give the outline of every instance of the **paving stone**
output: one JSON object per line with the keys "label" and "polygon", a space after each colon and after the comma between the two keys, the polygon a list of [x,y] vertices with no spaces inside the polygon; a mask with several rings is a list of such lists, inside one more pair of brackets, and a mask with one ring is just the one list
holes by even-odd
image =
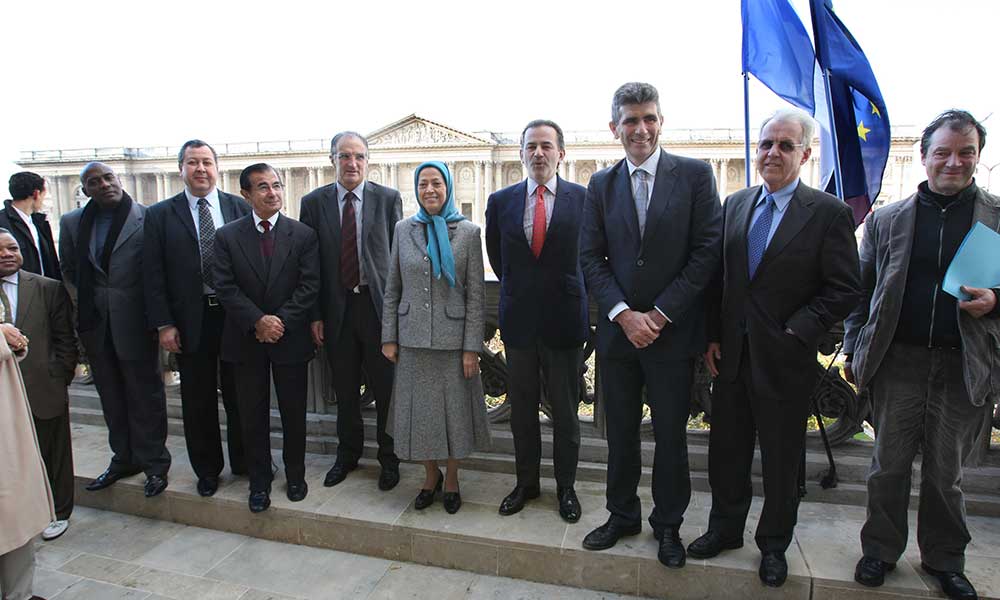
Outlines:
{"label": "paving stone", "polygon": [[202,576],[227,557],[248,539],[245,536],[195,527],[187,527],[179,530],[176,534],[140,556],[136,557],[135,562],[150,567],[195,576]]}
{"label": "paving stone", "polygon": [[422,600],[432,595],[435,600],[460,600],[465,598],[477,575],[468,572],[413,565],[393,562],[366,600]]}
{"label": "paving stone", "polygon": [[149,600],[150,593],[143,591],[87,579],[82,579],[49,600]]}
{"label": "paving stone", "polygon": [[248,590],[247,586],[228,582],[218,581],[200,577],[194,577],[147,567],[139,567],[119,583],[123,586],[147,591],[163,597],[178,600],[196,599],[201,600],[238,600]]}
{"label": "paving stone", "polygon": [[61,572],[107,583],[120,584],[129,575],[138,569],[138,565],[105,557],[83,553],[59,568]]}
{"label": "paving stone", "polygon": [[45,598],[52,598],[72,585],[82,580],[81,577],[42,567],[36,567],[32,592],[36,595]]}

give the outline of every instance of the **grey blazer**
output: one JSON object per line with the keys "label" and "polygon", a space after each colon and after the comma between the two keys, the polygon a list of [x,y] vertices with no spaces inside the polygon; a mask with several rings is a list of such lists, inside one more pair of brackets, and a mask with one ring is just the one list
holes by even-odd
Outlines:
{"label": "grey blazer", "polygon": [[136,360],[149,354],[151,341],[155,344],[155,334],[148,324],[146,317],[143,283],[143,231],[145,206],[133,201],[130,212],[115,243],[110,261],[109,273],[105,273],[94,253],[94,238],[87,256],[76,256],[76,247],[83,208],[79,208],[63,215],[60,221],[59,251],[63,280],[75,303],[77,299],[76,281],[79,261],[88,259],[94,264],[95,278],[95,303],[101,322],[92,330],[81,334],[81,341],[92,351],[102,347],[108,322],[118,358],[125,360]]}
{"label": "grey blazer", "polygon": [[396,224],[384,299],[382,326],[382,343],[394,342],[407,347],[441,350],[461,350],[479,353],[482,348],[484,324],[484,266],[479,227],[467,220],[449,224],[449,237],[455,262],[456,286],[452,289],[444,278],[434,279],[426,248],[425,225],[411,217]]}
{"label": "grey blazer", "polygon": [[[916,212],[916,194],[904,200],[881,208],[867,218],[860,254],[863,299],[845,322],[844,353],[853,354],[852,367],[860,388],[868,387],[875,375],[893,338],[898,323],[912,247]],[[971,403],[975,406],[982,406],[988,402],[995,402],[1000,394],[1000,319],[985,317],[977,319],[958,309],[959,313],[959,327],[962,343],[964,378]],[[1000,199],[978,188],[973,219],[995,230],[1000,229]]]}

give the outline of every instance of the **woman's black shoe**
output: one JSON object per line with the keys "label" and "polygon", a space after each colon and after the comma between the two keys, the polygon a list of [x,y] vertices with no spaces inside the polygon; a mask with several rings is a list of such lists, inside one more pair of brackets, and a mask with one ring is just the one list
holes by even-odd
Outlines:
{"label": "woman's black shoe", "polygon": [[436,493],[442,491],[444,476],[439,469],[438,473],[439,477],[437,483],[433,489],[421,489],[416,498],[414,504],[414,508],[417,510],[422,510],[430,506],[434,501]]}
{"label": "woman's black shoe", "polygon": [[446,511],[450,514],[455,514],[460,509],[462,502],[459,489],[454,492],[445,492],[443,495],[443,504]]}

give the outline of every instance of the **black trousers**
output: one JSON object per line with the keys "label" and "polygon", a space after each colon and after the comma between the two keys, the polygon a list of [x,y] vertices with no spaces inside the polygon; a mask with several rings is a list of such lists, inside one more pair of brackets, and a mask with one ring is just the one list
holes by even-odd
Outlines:
{"label": "black trousers", "polygon": [[182,413],[186,445],[192,467],[197,477],[216,477],[222,472],[224,465],[218,415],[218,394],[217,387],[221,381],[223,404],[226,412],[228,453],[230,468],[235,474],[246,473],[242,433],[236,396],[234,367],[231,363],[219,361],[219,351],[225,312],[217,303],[211,307],[206,295],[204,303],[199,346],[191,351],[184,351],[177,356],[181,379]]}
{"label": "black trousers", "polygon": [[791,542],[799,505],[798,475],[803,453],[806,426],[810,410],[808,397],[768,397],[755,392],[749,360],[749,350],[745,343],[736,381],[727,383],[717,378],[713,386],[712,413],[709,452],[709,473],[712,496],[709,528],[718,531],[726,538],[741,538],[753,495],[751,477],[755,438],[759,439],[764,491],[764,501],[755,536],[760,551],[785,551]]}
{"label": "black trousers", "polygon": [[305,472],[306,403],[308,363],[285,365],[272,364],[264,352],[259,352],[255,359],[235,365],[236,386],[245,451],[245,457],[250,483],[250,491],[270,491],[273,474],[271,467],[270,422],[270,380],[273,373],[279,411],[281,417],[283,441],[282,456],[285,469],[286,481],[296,483],[304,481]]}
{"label": "black trousers", "polygon": [[362,368],[367,376],[367,384],[375,396],[377,420],[378,459],[383,468],[397,469],[399,460],[395,454],[392,438],[385,432],[392,392],[393,366],[381,353],[381,322],[375,310],[367,288],[363,288],[360,294],[348,293],[341,330],[338,339],[327,342],[327,353],[331,368],[334,390],[337,401],[337,432],[338,438],[337,461],[349,465],[356,465],[363,454],[364,430],[360,404],[360,387],[362,383]]}
{"label": "black trousers", "polygon": [[559,487],[573,487],[575,480],[580,442],[580,431],[578,418],[581,347],[550,349],[539,341],[533,347],[505,349],[508,371],[508,400],[511,404],[511,429],[514,440],[517,482],[520,487],[539,488],[541,451],[541,432],[539,420],[539,407],[543,387],[551,407],[553,431],[553,457],[555,478]]}
{"label": "black trousers", "polygon": [[601,359],[602,387],[606,417],[608,446],[607,507],[613,520],[624,526],[635,526],[641,523],[641,504],[636,492],[641,475],[640,426],[644,401],[650,407],[655,443],[652,483],[653,509],[648,520],[655,533],[680,528],[683,515],[690,501],[691,489],[686,437],[693,372],[691,359],[660,361],[641,352],[633,359]]}
{"label": "black trousers", "polygon": [[53,496],[56,517],[60,520],[70,519],[74,506],[74,474],[69,412],[68,408],[63,414],[51,419],[41,419],[33,417],[40,450],[46,469]]}
{"label": "black trousers", "polygon": [[156,339],[150,336],[148,353],[133,360],[121,360],[116,354],[110,325],[104,336],[104,342],[101,348],[86,347],[95,384],[100,397],[104,416],[109,432],[109,444],[113,452],[110,470],[117,472],[145,472],[147,476],[166,476],[171,462],[171,456],[165,445],[167,433],[167,419],[164,389],[160,371]]}

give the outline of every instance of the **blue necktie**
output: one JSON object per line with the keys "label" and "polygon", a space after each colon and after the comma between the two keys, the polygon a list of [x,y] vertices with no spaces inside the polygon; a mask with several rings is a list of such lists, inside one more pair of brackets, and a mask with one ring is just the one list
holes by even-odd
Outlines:
{"label": "blue necktie", "polygon": [[765,205],[763,210],[749,232],[747,237],[748,253],[748,270],[750,279],[752,279],[760,263],[767,246],[769,234],[773,218],[774,206],[774,197],[768,194],[765,198]]}

